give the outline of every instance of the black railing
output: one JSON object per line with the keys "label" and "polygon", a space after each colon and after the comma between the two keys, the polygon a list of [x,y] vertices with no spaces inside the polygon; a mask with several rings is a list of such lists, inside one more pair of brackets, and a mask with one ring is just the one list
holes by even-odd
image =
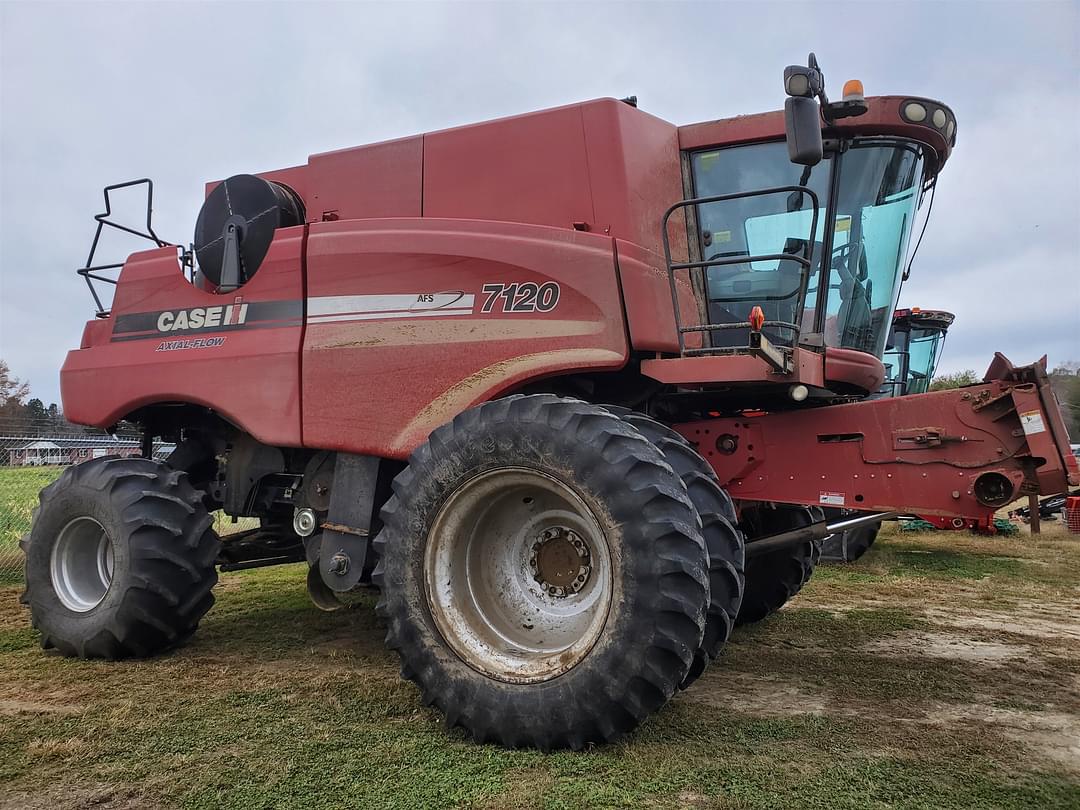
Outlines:
{"label": "black railing", "polygon": [[[669,207],[662,218],[662,238],[668,272],[680,352],[684,356],[710,354],[728,354],[741,350],[737,347],[707,347],[686,349],[684,334],[693,333],[710,334],[715,331],[752,328],[749,320],[745,322],[683,326],[680,310],[676,272],[739,264],[751,264],[762,261],[794,261],[800,266],[800,282],[797,290],[794,310],[797,314],[803,311],[812,265],[812,259],[820,207],[819,198],[813,190],[802,186],[782,186],[759,190],[683,200]],[[783,252],[770,254],[726,256],[698,261],[672,262],[669,232],[669,217],[677,210],[691,208],[696,217],[697,206],[780,193],[795,193],[808,196],[813,205],[809,238],[805,243],[808,247],[809,256]],[[801,328],[798,323],[778,320],[767,320],[761,326],[790,331],[792,344],[797,343]],[[707,315],[709,301],[707,273],[704,280],[705,310]],[[760,296],[759,301],[784,300],[792,295],[777,296]],[[718,300],[749,301],[743,298]]]}
{"label": "black railing", "polygon": [[[152,213],[153,183],[150,179],[145,178],[107,186],[103,190],[105,211],[94,216],[97,225],[91,247],[84,267],[77,269],[77,273],[84,278],[95,302],[97,317],[108,317],[109,309],[105,307],[94,285],[95,281],[116,285],[118,279],[100,274],[107,271],[114,271],[123,267],[124,262],[94,265],[94,261],[103,230],[106,226],[154,242],[157,247],[165,247],[173,245],[159,238],[153,230],[152,221]],[[110,220],[112,209],[111,192],[141,185],[146,185],[146,209],[145,232]],[[181,250],[181,265],[190,270],[193,266],[189,252]]]}

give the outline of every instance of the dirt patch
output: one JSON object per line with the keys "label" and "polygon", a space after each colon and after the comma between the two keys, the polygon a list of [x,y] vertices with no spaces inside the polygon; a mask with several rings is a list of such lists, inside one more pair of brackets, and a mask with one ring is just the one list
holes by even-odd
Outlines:
{"label": "dirt patch", "polygon": [[149,801],[130,788],[99,784],[101,785],[73,787],[69,785],[61,788],[31,792],[23,792],[0,795],[0,810],[90,810],[152,810],[163,806]]}
{"label": "dirt patch", "polygon": [[1031,711],[974,704],[951,705],[941,704],[928,709],[926,722],[947,727],[962,724],[981,726],[989,724],[1006,737],[1023,745],[1030,753],[1034,753],[1063,767],[1071,773],[1080,775],[1080,717],[1073,714]]}
{"label": "dirt patch", "polygon": [[753,678],[726,672],[724,678],[713,683],[711,679],[703,678],[681,696],[682,700],[720,708],[733,710],[762,717],[787,717],[805,714],[843,714],[852,712],[824,695],[809,692],[792,683],[777,679]]}
{"label": "dirt patch", "polygon": [[1014,611],[1006,612],[979,610],[958,611],[954,608],[947,608],[928,606],[925,610],[927,617],[938,624],[956,628],[996,631],[1042,639],[1053,639],[1080,642],[1080,605],[1062,605],[1050,603],[1018,604]]}
{"label": "dirt patch", "polygon": [[954,633],[916,632],[912,631],[869,642],[860,648],[865,651],[888,656],[921,656],[974,662],[996,666],[1004,665],[1007,661],[1028,658],[1032,653],[1030,646],[980,641]]}

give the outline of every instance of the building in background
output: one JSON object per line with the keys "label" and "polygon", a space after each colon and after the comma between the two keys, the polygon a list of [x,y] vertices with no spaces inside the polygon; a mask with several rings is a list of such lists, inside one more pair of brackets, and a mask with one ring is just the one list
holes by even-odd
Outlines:
{"label": "building in background", "polygon": [[[123,457],[138,456],[141,451],[141,444],[138,438],[100,435],[73,437],[6,437],[0,436],[0,447],[7,451],[0,458],[0,464],[11,466],[52,466],[76,464],[86,460],[110,455]],[[174,448],[173,444],[155,443],[154,457],[166,457]]]}

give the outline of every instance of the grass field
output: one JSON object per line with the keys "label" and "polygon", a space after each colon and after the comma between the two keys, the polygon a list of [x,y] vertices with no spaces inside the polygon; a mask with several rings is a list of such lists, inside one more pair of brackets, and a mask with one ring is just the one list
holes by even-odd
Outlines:
{"label": "grass field", "polygon": [[64,468],[58,467],[0,467],[0,584],[9,584],[22,580],[22,556],[18,546],[19,539],[29,528],[32,514],[38,503],[38,492],[56,478]]}
{"label": "grass field", "polygon": [[1080,541],[1060,533],[1001,540],[949,534],[905,535],[886,532],[872,552],[855,566],[822,568],[796,602],[757,627],[739,631],[720,662],[626,742],[581,753],[514,752],[471,744],[421,705],[414,687],[398,679],[396,659],[381,646],[384,629],[368,595],[346,613],[322,614],[308,604],[301,570],[291,567],[223,575],[215,606],[191,644],[169,655],[148,662],[96,663],[70,661],[41,652],[13,587],[0,589],[0,807],[61,808],[223,807],[387,807],[560,808],[595,807],[785,808],[1016,808],[1080,806]]}
{"label": "grass field", "polygon": [[[37,467],[0,467],[0,585],[22,582],[23,557],[18,544],[20,539],[29,529],[33,513],[38,504],[38,493],[61,474],[65,468],[57,466]],[[215,517],[215,528],[221,534],[252,527],[257,523],[251,519],[242,519],[235,524],[219,512]]]}

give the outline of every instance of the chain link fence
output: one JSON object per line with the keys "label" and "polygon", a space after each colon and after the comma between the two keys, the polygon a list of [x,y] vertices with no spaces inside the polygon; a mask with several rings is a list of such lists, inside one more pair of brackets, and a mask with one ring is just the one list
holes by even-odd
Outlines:
{"label": "chain link fence", "polygon": [[[23,558],[18,541],[29,529],[40,490],[58,478],[68,466],[104,456],[135,456],[141,453],[141,441],[138,435],[73,432],[13,432],[9,435],[0,435],[0,585],[21,583],[23,576]],[[154,457],[164,459],[175,448],[172,444],[154,442]]]}
{"label": "chain link fence", "polygon": [[[68,466],[104,456],[137,456],[141,454],[141,438],[138,434],[47,431],[11,431],[9,436],[0,434],[0,586],[21,584],[23,580],[23,556],[18,542],[29,530],[40,491],[59,477]],[[258,527],[259,521],[252,518],[231,519],[219,511],[214,513],[214,528],[221,537]],[[153,457],[164,461],[175,448],[174,444],[154,441]]]}

